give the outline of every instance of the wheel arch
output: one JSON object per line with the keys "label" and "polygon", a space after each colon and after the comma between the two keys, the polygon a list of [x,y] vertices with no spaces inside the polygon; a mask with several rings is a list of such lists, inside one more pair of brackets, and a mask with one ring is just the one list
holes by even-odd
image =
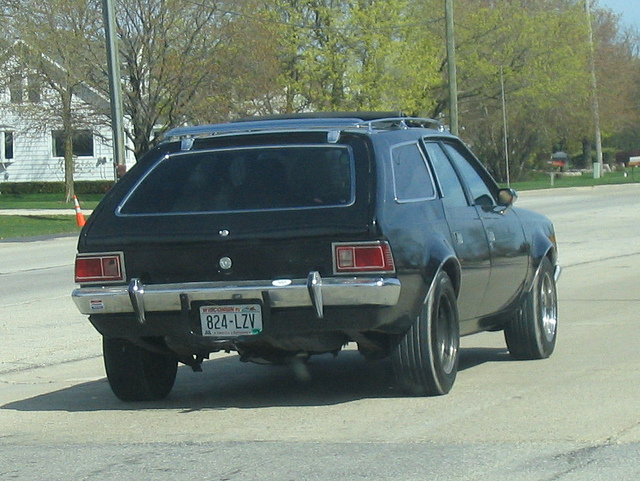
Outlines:
{"label": "wheel arch", "polygon": [[461,282],[461,265],[453,250],[444,245],[440,245],[432,247],[429,253],[429,259],[425,267],[425,270],[423,275],[426,286],[430,289],[439,271],[443,271],[448,275],[453,285],[456,297],[459,295]]}
{"label": "wheel arch", "polygon": [[531,263],[532,261],[529,285],[530,285],[538,272],[544,258],[548,259],[554,268],[558,265],[558,252],[554,229],[550,227],[547,231],[540,230],[536,230],[532,236],[531,255]]}

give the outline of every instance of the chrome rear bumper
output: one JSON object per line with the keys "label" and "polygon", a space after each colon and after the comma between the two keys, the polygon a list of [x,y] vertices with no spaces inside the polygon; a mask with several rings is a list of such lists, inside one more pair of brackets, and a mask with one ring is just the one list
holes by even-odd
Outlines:
{"label": "chrome rear bumper", "polygon": [[143,285],[139,279],[132,279],[128,286],[81,287],[72,291],[72,297],[80,312],[87,315],[104,314],[135,313],[140,322],[145,322],[145,316],[147,312],[180,311],[183,307],[185,298],[188,302],[199,301],[210,301],[258,299],[268,300],[269,307],[277,308],[314,307],[317,317],[322,318],[324,306],[352,306],[359,305],[382,306],[392,306],[398,303],[401,287],[400,281],[395,278],[321,278],[318,272],[311,272],[307,279],[280,279],[272,281],[206,282]]}

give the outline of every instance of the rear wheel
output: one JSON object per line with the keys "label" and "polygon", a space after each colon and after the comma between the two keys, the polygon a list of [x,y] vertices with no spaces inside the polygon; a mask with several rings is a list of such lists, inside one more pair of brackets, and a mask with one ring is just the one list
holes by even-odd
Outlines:
{"label": "rear wheel", "polygon": [[141,348],[126,340],[103,337],[103,354],[106,373],[111,389],[118,398],[124,401],[147,401],[163,399],[169,394],[173,386],[177,372],[177,360],[173,358]]}
{"label": "rear wheel", "polygon": [[511,356],[517,359],[541,359],[549,357],[553,352],[556,344],[558,316],[556,284],[553,273],[553,268],[549,259],[544,258],[540,266],[532,287],[531,291],[527,293],[516,316],[505,328],[504,332],[507,345]]}
{"label": "rear wheel", "polygon": [[405,335],[392,354],[394,372],[399,386],[414,395],[440,395],[448,393],[452,387],[456,378],[459,358],[459,345],[460,339],[457,303],[454,289],[450,279],[445,272],[439,272],[434,281],[429,294],[414,324]]}

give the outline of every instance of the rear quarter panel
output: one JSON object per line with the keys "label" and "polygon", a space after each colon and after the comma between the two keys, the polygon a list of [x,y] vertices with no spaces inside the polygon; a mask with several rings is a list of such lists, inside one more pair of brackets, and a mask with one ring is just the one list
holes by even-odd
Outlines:
{"label": "rear quarter panel", "polygon": [[439,198],[423,201],[400,203],[394,197],[393,182],[393,173],[391,165],[391,149],[394,145],[410,140],[418,140],[415,134],[403,138],[396,134],[393,138],[381,135],[375,140],[378,180],[377,190],[376,217],[382,236],[390,241],[398,276],[402,283],[402,294],[400,302],[391,316],[405,320],[404,329],[408,328],[420,311],[430,285],[438,270],[442,268],[449,259],[453,262],[446,267],[450,269],[450,275],[457,289],[459,278],[459,266],[455,260],[455,252],[452,247],[450,233],[446,221],[442,204]]}

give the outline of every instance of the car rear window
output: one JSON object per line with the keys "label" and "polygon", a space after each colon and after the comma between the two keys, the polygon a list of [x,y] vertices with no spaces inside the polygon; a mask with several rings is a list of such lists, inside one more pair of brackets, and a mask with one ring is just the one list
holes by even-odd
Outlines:
{"label": "car rear window", "polygon": [[292,146],[265,146],[245,148],[235,148],[193,152],[183,152],[167,156],[154,165],[150,170],[135,186],[118,209],[119,215],[149,215],[284,209],[316,208],[351,205],[354,201],[354,165],[352,152],[349,146],[296,145]]}

